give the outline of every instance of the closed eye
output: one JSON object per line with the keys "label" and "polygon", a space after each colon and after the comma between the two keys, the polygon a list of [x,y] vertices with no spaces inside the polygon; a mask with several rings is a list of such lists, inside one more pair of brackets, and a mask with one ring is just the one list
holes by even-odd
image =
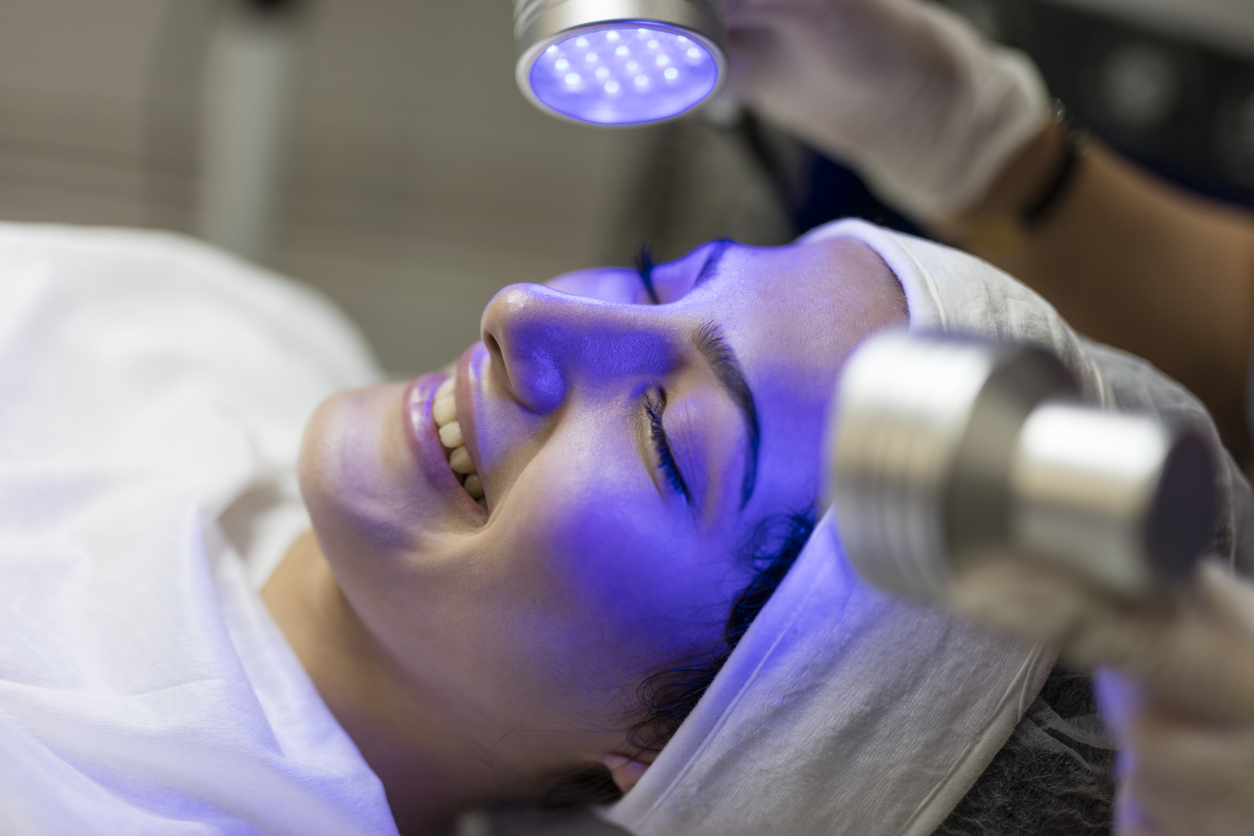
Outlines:
{"label": "closed eye", "polygon": [[660,469],[668,484],[675,492],[681,495],[690,503],[691,496],[673,455],[672,449],[666,434],[663,422],[663,416],[667,402],[666,390],[659,390],[656,394],[650,393],[645,395],[644,406],[649,424],[649,435],[656,451]]}

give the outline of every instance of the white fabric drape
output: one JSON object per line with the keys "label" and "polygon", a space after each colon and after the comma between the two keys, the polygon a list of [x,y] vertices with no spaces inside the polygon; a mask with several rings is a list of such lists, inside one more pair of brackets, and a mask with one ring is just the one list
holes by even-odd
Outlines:
{"label": "white fabric drape", "polygon": [[352,325],[314,293],[184,238],[134,231],[0,225],[0,832],[8,836],[251,834],[396,834],[379,781],[333,718],[255,593],[295,537],[309,526],[295,483],[294,461],[304,423],[318,402],[334,391],[372,381],[379,374]]}

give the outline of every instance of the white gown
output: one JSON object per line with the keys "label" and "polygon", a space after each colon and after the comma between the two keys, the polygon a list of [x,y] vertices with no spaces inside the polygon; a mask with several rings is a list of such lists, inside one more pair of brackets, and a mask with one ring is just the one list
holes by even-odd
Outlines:
{"label": "white gown", "polygon": [[302,426],[318,402],[335,390],[371,382],[380,376],[354,327],[316,294],[186,239],[157,233],[0,224],[0,834],[29,834],[396,834],[380,783],[325,706],[256,594],[295,537],[309,526],[297,492],[294,464]]}

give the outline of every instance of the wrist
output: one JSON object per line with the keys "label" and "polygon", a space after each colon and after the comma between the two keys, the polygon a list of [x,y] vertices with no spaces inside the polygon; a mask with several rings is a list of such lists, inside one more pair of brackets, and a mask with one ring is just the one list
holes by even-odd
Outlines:
{"label": "wrist", "polygon": [[1028,205],[1040,192],[1064,153],[1065,138],[1062,126],[1056,121],[1051,120],[1028,142],[995,179],[983,198],[972,208],[943,223],[960,237],[972,228],[993,221],[1016,220],[1024,206]]}
{"label": "wrist", "polygon": [[1055,122],[1063,132],[1063,147],[1047,179],[1041,182],[1033,197],[1021,207],[1019,214],[1020,220],[1026,231],[1030,232],[1044,225],[1057,213],[1064,202],[1077,176],[1081,159],[1088,151],[1089,134],[1086,128],[1068,118],[1062,105],[1058,103],[1055,114]]}
{"label": "wrist", "polygon": [[978,255],[995,260],[1010,254],[1029,235],[1051,219],[1064,201],[1076,176],[1088,143],[1088,133],[1067,119],[1060,104],[1054,118],[1029,141],[995,179],[989,190],[975,207],[957,217],[935,225],[936,231]]}

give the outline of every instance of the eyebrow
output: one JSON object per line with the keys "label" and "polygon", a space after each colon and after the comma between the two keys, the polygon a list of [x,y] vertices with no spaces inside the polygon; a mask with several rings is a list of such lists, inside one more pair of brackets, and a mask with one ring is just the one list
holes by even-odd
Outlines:
{"label": "eyebrow", "polygon": [[747,504],[755,488],[760,442],[760,426],[752,392],[736,354],[726,340],[721,329],[714,322],[707,322],[696,330],[693,336],[694,346],[706,361],[742,415],[746,428],[748,447],[742,491],[741,509]]}

